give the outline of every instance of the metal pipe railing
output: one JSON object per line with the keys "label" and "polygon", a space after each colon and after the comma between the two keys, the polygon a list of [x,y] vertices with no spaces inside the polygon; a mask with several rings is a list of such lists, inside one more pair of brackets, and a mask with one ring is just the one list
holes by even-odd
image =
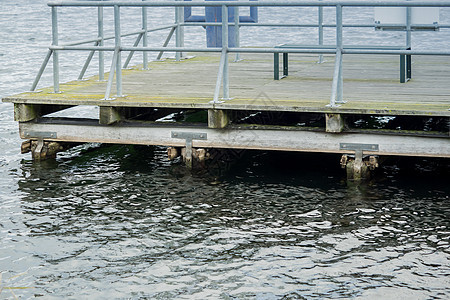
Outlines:
{"label": "metal pipe railing", "polygon": [[[181,7],[175,7],[175,20],[176,26],[175,35],[175,39],[176,47],[182,47],[182,35],[181,31],[182,29],[181,23],[182,25],[182,19],[181,19],[183,12],[183,8]],[[181,57],[181,52],[177,52],[176,55],[176,61],[180,61]],[[181,1],[179,0],[174,0],[177,1]]]}
{"label": "metal pipe railing", "polygon": [[[83,67],[78,78],[78,80],[83,80],[83,78],[92,59],[95,53],[95,51],[91,51],[89,54]],[[94,45],[94,46],[98,46],[100,42],[98,40]]]}
{"label": "metal pipe railing", "polygon": [[[114,7],[114,14],[115,42],[115,50],[117,62],[115,63],[116,69],[115,68],[116,84],[116,88],[117,94],[116,92],[117,97],[122,97],[122,82],[121,59],[121,29],[120,10],[120,6],[116,5]],[[108,76],[113,77],[114,73],[110,73]]]}
{"label": "metal pipe railing", "polygon": [[343,16],[342,5],[336,5],[336,21],[337,25],[336,32],[336,66],[338,70],[337,78],[334,76],[333,80],[337,79],[337,84],[336,91],[333,89],[331,94],[335,93],[335,98],[331,97],[330,102],[330,106],[335,106],[338,104],[345,103],[343,99],[343,87],[342,64],[343,40],[343,26],[342,28]]}
{"label": "metal pipe railing", "polygon": [[[135,52],[135,50],[132,51],[131,50],[122,68],[125,69],[127,68]],[[139,34],[134,44],[133,43],[133,47],[137,47],[139,44],[144,35],[145,34]],[[147,62],[146,64],[148,51],[144,51],[143,54],[143,67],[144,71],[146,68]],[[144,47],[146,47],[145,44]]]}
{"label": "metal pipe railing", "polygon": [[[31,90],[34,90],[51,56],[53,55],[53,77],[55,94],[59,92],[59,51],[68,50],[91,51],[79,77],[83,77],[95,51],[99,51],[99,79],[104,80],[104,51],[113,51],[113,57],[104,99],[109,99],[115,75],[117,96],[122,96],[121,59],[121,51],[131,51],[123,67],[128,66],[133,55],[136,51],[143,52],[143,66],[145,70],[148,66],[148,59],[147,52],[159,52],[157,59],[161,58],[163,52],[176,52],[176,60],[180,60],[183,52],[219,52],[221,56],[216,84],[214,92],[213,103],[219,103],[220,86],[223,88],[222,95],[225,100],[230,98],[229,89],[229,68],[228,53],[236,53],[235,62],[239,60],[239,53],[304,53],[319,54],[319,62],[323,61],[322,54],[335,54],[335,66],[329,107],[335,107],[344,102],[343,97],[343,91],[342,58],[344,54],[426,55],[450,55],[450,51],[420,50],[410,50],[412,28],[421,24],[411,24],[411,7],[450,7],[450,1],[436,0],[394,0],[390,1],[376,0],[344,0],[252,1],[158,1],[158,2],[142,0],[137,1],[52,1],[47,4],[52,8],[52,44]],[[390,24],[382,27],[404,28],[406,32],[406,50],[370,49],[362,49],[346,48],[343,44],[343,28],[355,27],[364,28],[376,28],[377,24],[343,24],[343,7],[378,7],[407,7],[407,13],[406,24]],[[318,46],[313,48],[292,48],[288,49],[268,47],[264,48],[242,48],[239,44],[239,30],[241,26],[253,27],[255,26],[318,28]],[[69,43],[59,44],[58,37],[58,28],[57,7],[98,7],[98,38],[78,41]],[[239,22],[239,7],[318,7],[318,20],[316,24],[289,23],[260,23],[256,24]],[[212,48],[184,47],[184,26],[222,26],[222,47]],[[209,22],[183,22],[183,7],[221,7],[222,13],[222,22],[215,23]],[[124,34],[120,32],[120,7],[140,7],[142,11],[142,30]],[[147,13],[147,7],[175,7],[175,19],[174,24],[155,28],[148,30]],[[103,37],[103,7],[114,7],[114,36]],[[147,33],[162,30],[171,29],[162,47],[149,47]],[[323,28],[336,28],[336,44],[334,49],[323,45]],[[336,7],[336,24],[323,24],[323,7]],[[236,47],[229,47],[228,40],[228,26],[234,26],[237,32],[236,37]],[[121,38],[134,35],[138,35],[132,47],[122,45]],[[234,8],[235,20],[229,23],[228,18],[228,8]],[[174,33],[176,37],[175,42],[175,47],[167,47]],[[113,39],[115,42],[114,47],[104,45],[104,41]],[[450,28],[450,24],[440,24],[438,28]],[[84,45],[94,42],[94,46]],[[142,39],[143,46],[138,46]]]}
{"label": "metal pipe railing", "polygon": [[[142,14],[141,12],[142,17],[141,19],[142,25],[142,29],[144,32],[142,37],[143,41],[143,45],[144,47],[148,47],[148,38],[147,34],[148,30],[148,20],[147,9],[146,7],[142,7]],[[148,70],[148,54],[147,52],[143,52],[143,68],[144,70]],[[130,57],[129,55],[130,61],[132,56],[134,52],[130,52]],[[138,42],[137,42],[136,46],[140,43]],[[143,0],[141,1],[145,1],[147,0]]]}
{"label": "metal pipe railing", "polygon": [[[235,43],[236,47],[240,48],[240,24],[239,20],[240,16],[239,11],[239,7],[235,7],[234,10],[234,16],[235,24],[234,22],[235,32]],[[238,62],[240,59],[240,52],[236,53],[235,60],[233,61]]]}
{"label": "metal pipe railing", "polygon": [[313,0],[281,1],[213,1],[209,2],[197,1],[178,2],[166,1],[144,2],[134,1],[110,1],[106,2],[98,1],[60,1],[52,1],[48,2],[48,6],[63,6],[68,7],[72,6],[81,7],[90,7],[107,6],[111,7],[115,6],[134,7],[214,7],[212,6],[220,7],[224,5],[228,7],[241,6],[246,7],[250,6],[263,7],[273,6],[282,7],[317,7],[321,6],[326,7],[336,7],[337,5],[353,7],[372,7],[376,6],[391,7],[448,7],[450,3],[444,0],[414,0],[410,1],[400,0],[367,0],[329,0],[315,1]]}
{"label": "metal pipe railing", "polygon": [[[311,23],[239,23],[239,26],[244,27],[278,27],[282,28],[284,27],[313,28],[317,28],[319,24]],[[183,26],[222,26],[221,23],[205,22],[188,22],[180,24]],[[349,23],[341,25],[345,28],[375,28],[378,26],[372,23],[370,24],[355,24]],[[406,29],[406,25],[401,23],[396,24],[383,24],[383,28],[389,28],[398,29],[402,27]],[[335,28],[337,24],[332,24],[324,23],[321,27],[328,28]],[[429,24],[412,24],[411,28],[412,27],[429,27]],[[439,28],[450,28],[450,24],[439,24]]]}
{"label": "metal pipe railing", "polygon": [[[53,74],[54,92],[56,93],[60,93],[59,84],[59,54],[58,50],[54,50],[56,51],[53,51]],[[58,46],[58,18],[57,7],[52,7],[52,46]]]}
{"label": "metal pipe railing", "polygon": [[[98,36],[99,46],[103,47],[104,45],[104,22],[103,11],[103,7],[98,7],[98,18],[97,16],[98,22]],[[99,81],[103,81],[104,79],[104,53],[103,51],[99,51],[99,67],[98,71],[99,75]]]}
{"label": "metal pipe railing", "polygon": [[[103,7],[98,7],[98,38],[92,39],[88,39],[80,40],[68,43],[58,43],[57,45],[53,45],[49,47],[49,55],[51,56],[53,53],[52,47],[56,47],[60,50],[78,50],[99,51],[99,81],[104,81],[104,51],[114,51],[113,48],[104,47],[104,41],[116,39],[114,35],[105,37],[103,35]],[[122,37],[128,37],[134,35],[139,35],[147,33],[159,31],[171,28],[174,29],[174,25],[168,25],[146,30],[141,30],[128,33],[120,35]],[[46,57],[43,62],[30,90],[31,91],[35,91],[39,82],[48,63],[50,57]],[[98,48],[92,48],[68,49],[72,46],[76,46],[91,43],[97,44],[98,41]],[[166,42],[163,47],[167,46],[173,33],[174,32],[170,33]],[[87,67],[90,65],[88,63]]]}
{"label": "metal pipe railing", "polygon": [[[319,7],[318,10],[318,41],[319,45],[323,45],[323,33],[324,29],[323,18],[323,7]],[[320,54],[318,63],[323,63],[323,54]]]}
{"label": "metal pipe railing", "polygon": [[224,100],[228,100],[230,99],[229,92],[229,65],[228,60],[229,62],[228,56],[229,34],[228,27],[229,29],[228,23],[229,25],[228,18],[228,8],[225,4],[222,7],[222,54],[220,55],[224,56],[224,60],[223,79],[222,83],[223,87],[223,98]]}
{"label": "metal pipe railing", "polygon": [[[242,48],[230,47],[227,52],[232,53],[272,53],[286,53],[309,54],[336,54],[336,49],[320,48],[318,45],[317,48],[294,49],[272,48]],[[349,49],[344,46],[342,52],[344,54],[375,54],[398,55],[420,55],[443,56],[450,56],[450,50],[435,51],[425,50],[388,50],[366,49]],[[216,52],[221,53],[223,48],[210,48],[170,47],[130,47],[122,46],[119,51],[139,51],[158,52],[162,51],[167,52],[203,52],[207,53]],[[49,49],[54,51],[61,50],[108,51],[114,51],[116,47],[84,46],[50,46]]]}

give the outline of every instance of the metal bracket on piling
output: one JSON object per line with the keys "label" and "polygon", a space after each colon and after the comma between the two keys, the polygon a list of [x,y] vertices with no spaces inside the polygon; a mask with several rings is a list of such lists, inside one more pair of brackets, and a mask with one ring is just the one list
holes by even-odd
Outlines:
{"label": "metal bracket on piling", "polygon": [[29,131],[25,131],[24,134],[25,138],[32,139],[53,139],[57,138],[57,133],[55,132],[41,132]]}
{"label": "metal bracket on piling", "polygon": [[185,139],[186,141],[186,165],[188,168],[192,168],[192,141],[195,140],[206,140],[207,138],[207,133],[182,132],[178,132],[172,131],[171,133],[171,137],[174,138],[181,139]]}
{"label": "metal bracket on piling", "polygon": [[379,145],[377,144],[369,144],[349,143],[340,143],[340,150],[352,150],[356,152],[369,151],[379,151]]}
{"label": "metal bracket on piling", "polygon": [[[353,163],[350,168],[350,170],[347,166],[347,177],[356,180],[360,180],[364,178],[367,172],[367,167],[363,162],[363,151],[379,151],[379,144],[370,144],[348,143],[340,143],[340,150],[347,150],[355,152],[355,158]],[[347,157],[345,154],[341,160],[341,165],[345,168],[347,164]],[[378,165],[375,160],[372,165]],[[376,167],[370,167],[370,169],[374,169]]]}
{"label": "metal bracket on piling", "polygon": [[53,139],[57,138],[57,133],[55,132],[43,132],[25,131],[24,134],[25,138],[32,139],[37,139],[37,143],[36,148],[32,150],[32,156],[34,160],[41,160],[42,155],[42,151],[44,147],[44,139]]}

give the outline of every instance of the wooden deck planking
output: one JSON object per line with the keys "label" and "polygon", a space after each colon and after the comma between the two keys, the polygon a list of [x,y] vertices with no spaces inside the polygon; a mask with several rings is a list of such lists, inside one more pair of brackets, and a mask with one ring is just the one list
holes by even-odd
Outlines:
{"label": "wooden deck planking", "polygon": [[[40,104],[58,104],[81,105],[155,107],[203,108],[296,111],[377,114],[422,115],[450,116],[450,60],[446,57],[413,56],[413,78],[409,83],[399,84],[399,55],[345,55],[343,68],[344,76],[344,99],[348,102],[338,108],[325,107],[329,103],[334,65],[334,56],[325,55],[325,63],[317,64],[318,55],[290,55],[288,77],[278,81],[273,80],[273,54],[258,55],[252,54],[241,55],[245,59],[237,63],[233,62],[234,55],[230,55],[230,95],[232,99],[218,105],[210,104],[213,97],[220,57],[216,54],[201,54],[193,58],[176,62],[172,60],[151,63],[149,72],[137,69],[123,71],[123,90],[126,97],[120,97],[111,101],[103,100],[107,82],[98,82],[95,77],[85,81],[75,81],[61,85],[62,94],[53,94],[51,88],[46,88],[38,93],[25,93],[5,98],[5,102]],[[115,95],[115,86],[113,86],[111,96]]]}

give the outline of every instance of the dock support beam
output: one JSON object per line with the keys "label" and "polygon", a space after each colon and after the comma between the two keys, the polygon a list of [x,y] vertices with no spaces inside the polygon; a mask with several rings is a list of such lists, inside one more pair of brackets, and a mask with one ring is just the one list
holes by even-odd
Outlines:
{"label": "dock support beam", "polygon": [[208,127],[211,128],[215,128],[217,129],[224,128],[228,125],[230,121],[229,112],[222,110],[209,109],[208,112]]}
{"label": "dock support beam", "polygon": [[20,122],[28,122],[38,118],[45,115],[49,114],[66,109],[72,107],[67,105],[50,105],[30,104],[26,104],[14,103],[14,120]]}
{"label": "dock support beam", "polygon": [[120,108],[116,107],[100,107],[99,114],[99,124],[104,125],[108,125],[121,121],[123,118],[121,111],[120,113]]}
{"label": "dock support beam", "polygon": [[[84,143],[88,142],[122,144],[155,145],[182,147],[186,146],[186,139],[182,135],[189,134],[193,137],[194,143],[193,147],[200,148],[220,148],[289,151],[354,154],[355,150],[352,145],[369,145],[368,149],[363,151],[364,155],[441,157],[450,158],[450,140],[446,134],[438,136],[434,135],[426,136],[394,135],[379,133],[347,133],[333,134],[320,131],[303,130],[301,127],[290,130],[270,129],[263,128],[255,130],[250,127],[228,126],[226,130],[221,130],[195,125],[182,125],[163,122],[159,124],[137,122],[112,126],[103,126],[92,120],[77,120],[61,118],[50,122],[44,120],[35,122],[19,122],[19,131],[22,139],[37,139],[39,135],[48,140],[63,142],[77,142]],[[45,133],[55,133],[53,137]],[[173,133],[182,133],[174,137]]]}

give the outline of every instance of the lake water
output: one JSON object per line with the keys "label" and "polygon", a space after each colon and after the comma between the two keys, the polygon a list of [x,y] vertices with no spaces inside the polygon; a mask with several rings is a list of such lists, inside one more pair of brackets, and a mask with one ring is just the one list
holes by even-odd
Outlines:
{"label": "lake water", "polygon": [[[164,148],[109,145],[84,145],[61,154],[57,159],[38,163],[32,162],[30,156],[20,154],[20,141],[11,105],[1,103],[0,108],[0,278],[1,299],[27,298],[60,299],[146,298],[165,299],[314,299],[337,298],[390,299],[448,299],[450,295],[450,193],[448,160],[418,159],[390,159],[379,171],[379,175],[370,183],[358,185],[345,182],[345,175],[338,165],[339,156],[260,152],[249,152],[218,179],[189,173],[180,163],[168,163]],[[1,0],[0,8],[0,97],[28,90],[41,63],[51,38],[50,10],[42,0]],[[95,35],[95,10],[63,9],[60,15],[60,39],[80,39]],[[306,30],[285,31],[266,28],[254,31],[242,30],[243,45],[274,44],[289,41],[312,41],[316,35]],[[314,19],[317,12],[310,10],[260,10],[260,21],[278,21],[281,14],[286,21],[302,18],[306,22]],[[449,47],[450,35],[448,29],[433,33],[416,33],[412,45],[417,49],[426,49],[432,43],[444,49]],[[404,39],[401,33],[382,33],[367,29],[363,31],[346,30],[346,38],[363,44],[372,39],[380,43],[388,43],[390,39]],[[84,58],[85,54],[67,55],[62,55],[62,82],[76,78],[78,70],[71,67],[74,61]],[[346,19],[354,21],[370,21],[371,9],[346,11]],[[171,11],[160,9],[149,13],[152,25],[172,15]],[[128,13],[136,18],[122,21],[124,30],[138,26],[138,11],[129,9]],[[204,33],[198,30],[191,43],[204,43]],[[40,86],[51,85],[51,72],[46,72]],[[449,24],[449,10],[442,10],[440,20]],[[154,35],[151,42],[160,45],[166,36]],[[333,13],[326,10],[326,19],[333,21]],[[331,30],[326,32],[326,40],[333,41]],[[189,28],[187,35],[196,33]],[[80,111],[80,115],[92,113]]]}

